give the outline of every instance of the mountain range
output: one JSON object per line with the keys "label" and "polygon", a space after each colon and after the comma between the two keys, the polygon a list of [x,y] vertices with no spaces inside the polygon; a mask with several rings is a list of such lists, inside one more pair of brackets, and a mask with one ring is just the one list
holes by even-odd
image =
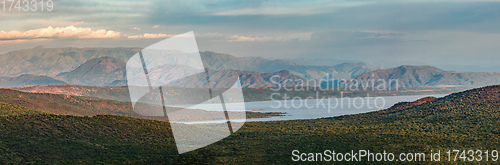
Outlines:
{"label": "mountain range", "polygon": [[[276,86],[269,79],[274,75],[279,75],[278,82],[283,82],[288,79],[296,80],[315,79],[328,79],[383,80],[387,81],[397,79],[399,87],[403,88],[426,87],[472,87],[498,84],[500,77],[500,72],[470,72],[446,71],[430,66],[412,66],[404,65],[399,67],[387,69],[361,62],[351,63],[345,63],[329,66],[300,65],[289,60],[271,60],[259,57],[237,57],[230,55],[206,51],[200,53],[203,62],[211,71],[208,75],[214,79],[218,78],[222,81],[211,82],[220,86],[227,83],[222,77],[234,77],[239,76],[243,87],[265,87]],[[90,86],[126,86],[126,61],[142,48],[53,48],[37,47],[32,49],[13,51],[0,56],[0,87],[18,87],[26,85],[41,85],[70,84]],[[177,86],[186,87],[201,87],[188,80],[179,81]],[[174,73],[183,73],[183,68],[162,68]],[[194,76],[192,80],[201,80],[204,76]],[[160,78],[167,78],[162,75],[151,75]],[[302,64],[308,64],[307,60]],[[157,69],[162,69],[160,65]],[[292,83],[290,85],[297,85]]]}
{"label": "mountain range", "polygon": [[122,61],[126,61],[137,52],[141,50],[141,48],[74,48],[70,47],[66,48],[47,48],[40,46],[32,49],[21,50],[9,52],[0,56],[0,76],[5,77],[15,77],[23,74],[40,75],[52,77],[64,72],[70,72],[89,60],[92,59],[102,57],[113,57]]}
{"label": "mountain range", "polygon": [[26,74],[25,74],[15,77],[0,77],[0,88],[7,88],[23,86],[28,85],[56,85],[67,84],[66,82],[58,80],[55,79],[47,76],[38,76]]}
{"label": "mountain range", "polygon": [[[124,68],[124,64],[137,52],[142,48],[47,48],[40,46],[32,49],[20,50],[7,53],[0,56],[0,77],[15,77],[24,74],[47,76],[73,84],[99,86],[108,85],[112,83],[116,80],[124,80],[124,74],[120,73]],[[272,73],[287,70],[294,75],[305,78],[318,79],[327,77],[344,78],[350,78],[365,72],[382,68],[364,63],[347,63],[331,66],[315,66],[299,65],[287,60],[270,60],[259,57],[237,57],[230,55],[206,51],[200,53],[201,57],[208,68],[216,70],[224,70],[247,71]],[[249,85],[252,86],[258,86],[261,84]],[[102,59],[102,57],[112,57],[110,58]]]}
{"label": "mountain range", "polygon": [[359,82],[367,82],[367,80],[373,80],[376,86],[383,82],[377,80],[385,80],[387,86],[395,87],[396,83],[388,84],[390,80],[397,80],[397,83],[400,88],[425,87],[471,87],[480,86],[495,85],[500,83],[500,72],[469,72],[449,71],[445,71],[435,67],[429,66],[414,66],[404,65],[399,67],[388,69],[382,69],[364,73],[353,78]]}
{"label": "mountain range", "polygon": [[70,72],[64,72],[57,75],[56,78],[61,79],[71,84],[80,85],[102,86],[106,86],[117,80],[122,80],[126,79],[125,73],[126,71],[126,64],[122,61],[116,58],[110,57],[101,57],[99,58],[91,59],[84,63],[74,70]]}
{"label": "mountain range", "polygon": [[206,51],[200,53],[202,59],[210,69],[222,70],[229,69],[245,71],[270,72],[275,72],[283,70],[287,70],[296,75],[304,78],[313,79],[320,79],[328,77],[329,78],[348,79],[365,72],[381,69],[383,67],[380,67],[361,62],[353,63],[345,63],[329,66],[300,65],[287,60],[270,60],[260,57],[237,57],[230,55]]}

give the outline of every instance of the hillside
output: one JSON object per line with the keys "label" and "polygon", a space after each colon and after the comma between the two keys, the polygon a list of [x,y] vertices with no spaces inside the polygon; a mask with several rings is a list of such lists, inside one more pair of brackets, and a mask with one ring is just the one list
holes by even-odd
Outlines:
{"label": "hillside", "polygon": [[69,72],[75,69],[82,64],[91,59],[102,57],[113,57],[122,61],[126,61],[142,48],[74,48],[70,47],[66,48],[47,48],[40,46],[32,49],[14,51],[1,55],[0,56],[0,76],[7,77],[14,77],[22,74],[43,75],[53,77],[63,72]]}
{"label": "hillside", "polygon": [[[297,76],[285,70],[273,73],[253,72],[249,71],[229,70],[211,70],[207,73],[209,73],[210,80],[213,88],[218,88],[229,87],[234,84],[238,77],[240,78],[241,87],[246,88],[253,88],[272,87],[279,86],[276,84],[285,84],[289,86],[298,85],[300,79],[304,82],[306,81],[305,79]],[[171,86],[191,88],[207,88],[206,84],[202,84],[206,81],[206,73],[202,72],[202,73],[194,75],[178,80],[174,80],[168,85]],[[165,68],[166,72],[156,72],[162,74],[150,74],[150,77],[161,79],[163,81],[171,81],[172,76],[165,76],[169,74],[174,74],[182,72],[182,71],[175,69],[166,69]],[[126,80],[116,80],[109,84],[109,86],[116,87],[123,87],[128,85]],[[269,80],[274,76],[278,76],[274,78],[273,77],[273,81]]]}
{"label": "hillside", "polygon": [[[245,102],[262,101],[269,101],[272,94],[277,92],[281,95],[287,94],[287,96],[304,98],[311,97],[316,97],[316,93],[320,97],[341,97],[341,91],[343,96],[352,97],[364,97],[368,94],[371,96],[397,96],[418,95],[441,94],[447,94],[462,90],[456,90],[448,88],[423,88],[401,89],[397,91],[353,91],[337,89],[333,90],[323,91],[319,89],[309,88],[311,89],[298,92],[294,91],[287,91],[283,88],[279,91],[274,91],[268,87],[258,88],[243,88],[243,91]],[[122,102],[130,102],[128,87],[121,86],[119,87],[103,87],[89,86],[67,85],[44,85],[40,86],[27,86],[11,89],[31,93],[43,93],[58,94],[76,96],[82,96],[98,98],[109,100],[114,100]],[[126,85],[126,81],[121,81],[124,85]],[[284,99],[279,97],[273,99]]]}
{"label": "hillside", "polygon": [[335,76],[329,78],[345,79],[349,79],[355,76],[368,71],[371,71],[382,68],[380,67],[363,63],[346,63],[329,66],[328,65],[324,66],[300,65],[286,60],[270,60],[259,57],[237,57],[229,55],[207,51],[203,52],[200,52],[203,60],[210,68],[218,70],[226,70],[230,69],[235,70],[249,71],[266,72],[277,72],[283,70],[287,70],[298,76],[313,79],[320,79],[332,74]]}
{"label": "hillside", "polygon": [[129,94],[127,87],[105,87],[87,86],[71,85],[52,85],[30,86],[25,86],[17,88],[12,88],[12,89],[24,92],[33,93],[45,93],[56,94],[76,96],[84,96],[104,99],[121,101],[122,102],[130,102]]}
{"label": "hillside", "polygon": [[101,57],[99,58],[91,59],[87,61],[71,72],[58,74],[57,77],[75,85],[84,85],[101,86],[105,86],[117,80],[121,80],[126,79],[125,75],[126,69],[126,64],[122,61],[116,58],[108,57]]}
{"label": "hillside", "polygon": [[[375,80],[376,83],[379,80],[386,80],[387,84],[391,80],[398,80],[399,88],[426,87],[446,86],[453,87],[477,87],[491,85],[500,83],[500,72],[468,72],[446,71],[430,66],[414,66],[404,65],[399,67],[388,69],[382,69],[364,73],[354,78],[359,81],[364,80]],[[377,86],[379,83],[374,86]]]}
{"label": "hillside", "polygon": [[[453,94],[442,98],[427,98],[411,103],[400,103],[386,110],[362,114],[312,120],[303,120],[247,123],[234,135],[201,149],[181,155],[177,155],[169,124],[165,122],[114,116],[79,117],[44,114],[30,114],[16,116],[0,115],[1,132],[0,161],[6,163],[24,163],[28,162],[45,163],[83,163],[87,164],[104,163],[129,163],[152,164],[166,163],[193,164],[209,163],[230,164],[287,164],[292,163],[291,154],[293,150],[298,150],[302,153],[319,152],[326,150],[334,150],[338,153],[361,149],[376,152],[386,151],[396,153],[423,152],[428,154],[432,150],[441,150],[441,162],[435,163],[444,163],[445,151],[453,149],[494,150],[500,147],[500,93],[500,86],[496,85]],[[3,104],[2,109],[24,110],[33,111],[26,108]],[[351,164],[364,164],[368,162],[343,162]],[[485,164],[495,164],[496,162],[482,162]],[[457,163],[464,163],[459,159]]]}
{"label": "hillside", "polygon": [[[42,93],[28,93],[7,89],[0,89],[0,102],[11,104],[16,106],[20,106],[39,110],[46,113],[62,115],[85,116],[91,116],[107,114],[123,116],[146,119],[150,119],[166,121],[169,121],[162,117],[151,117],[138,115],[133,109],[131,103],[90,97],[83,97],[67,95]],[[193,109],[193,113],[197,115],[180,117],[177,121],[191,121],[201,119],[209,119],[215,112]],[[270,113],[248,112],[246,114],[247,118],[264,118],[284,115],[286,113]],[[98,89],[87,88],[87,89],[98,90],[107,90],[99,86]],[[174,110],[178,110],[178,108],[171,108]],[[116,94],[120,92],[111,92]]]}
{"label": "hillside", "polygon": [[[73,71],[86,62],[92,59],[103,57],[112,57],[124,62],[128,61],[128,59],[142,49],[140,48],[46,48],[40,46],[32,49],[13,51],[0,56],[0,77],[14,77],[22,74],[43,75],[51,77]],[[201,57],[209,68],[220,70],[234,70],[264,72],[277,72],[283,70],[288,70],[301,77],[312,78],[322,78],[329,74],[334,74],[339,78],[350,78],[364,72],[381,68],[379,67],[362,63],[347,63],[342,65],[328,66],[310,66],[300,65],[284,60],[270,60],[258,57],[237,57],[230,55],[205,51],[207,52],[200,52]]]}
{"label": "hillside", "polygon": [[55,85],[66,84],[66,82],[58,80],[55,79],[50,77],[44,76],[38,76],[32,75],[25,74],[15,77],[0,77],[0,88],[6,88],[19,87],[29,85]]}
{"label": "hillside", "polygon": [[7,89],[0,89],[0,102],[2,102],[14,105],[35,109],[49,113],[65,115],[84,116],[93,116],[99,114],[110,114],[126,116],[133,116],[133,111],[129,102],[127,103],[102,99],[87,97],[82,97],[56,94],[34,93],[28,93]]}

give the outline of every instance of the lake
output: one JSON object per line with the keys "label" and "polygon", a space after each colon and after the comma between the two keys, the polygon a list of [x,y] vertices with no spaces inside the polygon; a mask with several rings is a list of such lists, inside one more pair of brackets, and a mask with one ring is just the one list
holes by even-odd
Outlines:
{"label": "lake", "polygon": [[[254,122],[267,121],[289,120],[308,119],[313,119],[346,115],[357,114],[381,110],[388,108],[397,103],[405,101],[410,102],[415,101],[421,98],[431,96],[440,98],[447,95],[445,94],[441,94],[439,95],[422,95],[400,96],[367,97],[349,98],[324,99],[292,100],[250,102],[246,102],[245,105],[246,110],[257,112],[283,112],[288,113],[286,116],[240,120],[235,120],[238,121]],[[185,122],[186,124],[207,123],[212,123],[227,122],[222,120],[220,121]],[[211,110],[208,108],[204,110]]]}

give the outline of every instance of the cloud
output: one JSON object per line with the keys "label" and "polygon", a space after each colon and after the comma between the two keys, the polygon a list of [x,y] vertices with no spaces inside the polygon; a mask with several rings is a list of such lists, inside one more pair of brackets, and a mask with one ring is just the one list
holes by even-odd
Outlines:
{"label": "cloud", "polygon": [[174,36],[175,35],[170,35],[161,33],[155,34],[147,33],[142,34],[144,35],[139,35],[129,36],[126,38],[133,39],[147,39],[162,38],[166,38]]}
{"label": "cloud", "polygon": [[93,30],[90,28],[84,28],[72,26],[64,27],[54,27],[50,27],[32,30],[27,31],[23,32],[15,30],[9,31],[8,32],[4,31],[0,31],[0,40],[22,40],[43,39],[47,39],[56,38],[63,39],[67,38],[84,39],[98,39],[113,38],[117,38],[121,37],[122,33],[109,30],[101,29],[97,30]]}
{"label": "cloud", "polygon": [[245,8],[240,8],[232,10],[222,11],[216,11],[211,15],[218,16],[247,16],[262,15],[275,16],[292,15],[290,16],[299,15],[314,15],[324,13],[330,13],[340,8],[350,7],[357,6],[366,5],[376,3],[363,1],[357,2],[356,1],[350,2],[334,2],[316,1],[288,2],[272,1],[268,1],[260,6],[253,6]]}
{"label": "cloud", "polygon": [[140,31],[141,29],[142,28],[134,27],[129,29],[134,30]]}
{"label": "cloud", "polygon": [[160,25],[157,25],[153,26],[153,28],[157,28],[161,26]]}
{"label": "cloud", "polygon": [[70,25],[71,26],[78,26],[84,24],[84,22],[82,21],[78,22],[76,22]]}

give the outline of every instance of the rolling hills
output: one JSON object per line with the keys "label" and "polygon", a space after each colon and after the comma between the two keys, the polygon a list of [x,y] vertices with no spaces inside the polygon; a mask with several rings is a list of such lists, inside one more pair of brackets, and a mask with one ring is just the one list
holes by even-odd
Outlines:
{"label": "rolling hills", "polygon": [[[282,82],[287,78],[296,79],[321,79],[325,78],[338,80],[343,79],[367,80],[367,79],[388,81],[397,79],[400,88],[439,87],[455,87],[465,89],[495,84],[500,81],[500,72],[468,72],[446,71],[430,66],[413,66],[405,65],[388,69],[360,62],[354,63],[345,63],[327,66],[300,65],[286,60],[271,60],[259,57],[237,57],[230,55],[206,51],[200,53],[202,59],[206,66],[213,71],[210,76],[219,78],[240,76],[243,87],[269,87],[274,86],[269,80],[272,75],[279,75],[283,77]],[[20,87],[26,85],[39,85],[70,84],[92,86],[126,86],[125,62],[142,48],[55,48],[35,47],[37,48],[15,51],[0,55],[0,87]],[[162,65],[155,69],[162,69],[175,73],[183,73],[183,68],[169,68]],[[214,84],[228,84],[222,80]]]}
{"label": "rolling hills", "polygon": [[377,80],[386,80],[387,84],[391,80],[398,80],[399,87],[403,88],[422,87],[426,86],[429,87],[443,86],[458,87],[477,87],[498,84],[500,81],[500,72],[468,72],[446,71],[430,66],[412,66],[404,65],[399,67],[388,69],[383,69],[364,73],[353,78],[359,81],[374,80],[378,84]]}
{"label": "rolling hills", "polygon": [[[0,89],[0,102],[7,103],[12,105],[25,107],[39,110],[46,113],[61,115],[84,116],[91,116],[108,114],[138,118],[159,120],[164,121],[168,121],[168,119],[161,117],[157,117],[141,116],[134,111],[130,102],[123,102],[98,98],[56,94],[42,93],[29,93],[8,89]],[[207,119],[213,112],[194,109],[192,110],[198,115],[180,117],[178,121],[191,121],[199,119]],[[286,113],[271,113],[247,112],[246,114],[247,118],[264,118],[282,115]],[[87,89],[98,90],[98,89],[87,88]],[[178,110],[178,108],[171,108],[174,110]],[[116,94],[120,92],[111,92]],[[127,91],[127,96],[123,96],[128,98],[128,93]]]}
{"label": "rolling hills", "polygon": [[[79,117],[37,113],[32,109],[4,103],[0,103],[0,141],[0,161],[4,163],[76,163],[93,164],[97,163],[184,164],[211,164],[215,163],[230,164],[292,164],[292,150],[298,150],[302,153],[319,152],[326,150],[334,150],[338,153],[361,149],[376,152],[392,152],[396,154],[403,152],[428,153],[432,150],[441,150],[441,159],[445,158],[444,151],[454,149],[471,150],[494,150],[500,148],[500,86],[496,85],[452,94],[442,98],[426,98],[410,103],[399,103],[388,109],[369,113],[321,119],[246,123],[239,131],[227,138],[201,149],[180,155],[176,154],[175,143],[168,123],[165,122],[106,115],[100,115],[92,117]],[[459,159],[455,162],[443,161],[434,163],[467,163]],[[365,164],[370,162],[342,162],[352,164]],[[306,164],[330,163],[332,162],[311,162]],[[492,164],[497,162],[483,162],[479,163]]]}
{"label": "rolling hills", "polygon": [[53,78],[45,76],[38,76],[32,75],[25,74],[15,77],[0,77],[0,88],[8,88],[24,86],[29,85],[56,85],[67,84],[67,83],[63,81],[57,80]]}
{"label": "rolling hills", "polygon": [[287,70],[298,76],[311,79],[321,79],[333,74],[333,78],[343,79],[348,79],[365,72],[383,68],[381,67],[359,62],[357,63],[345,63],[329,66],[298,65],[298,64],[285,60],[270,60],[259,57],[235,57],[231,55],[206,51],[204,52],[200,52],[202,59],[207,65],[210,68],[218,70],[226,70],[228,69],[246,71],[269,72],[275,72],[283,70]]}
{"label": "rolling hills", "polygon": [[[246,88],[271,87],[279,86],[277,84],[284,84],[288,86],[293,86],[298,85],[300,80],[305,81],[305,79],[290,73],[290,72],[285,70],[277,72],[272,73],[256,72],[249,71],[229,70],[214,70],[210,69],[208,72],[210,79],[211,88],[220,88],[229,87],[233,85],[238,78],[240,79],[240,83],[241,87]],[[188,88],[207,88],[206,79],[207,81],[207,74],[204,72],[187,77],[182,79],[176,80],[171,76],[169,74],[183,73],[182,68],[175,69],[171,68],[162,68],[163,72],[157,72],[153,74],[149,74],[151,79],[157,79],[166,82],[171,81],[167,86],[183,87]],[[123,87],[128,85],[126,80],[116,80],[109,84],[109,86]],[[274,76],[278,76],[273,78],[273,81],[269,80]]]}
{"label": "rolling hills", "polygon": [[[41,75],[53,77],[62,73],[70,72],[78,68],[79,66],[92,59],[103,57],[112,57],[124,62],[127,62],[130,57],[141,50],[141,48],[47,48],[41,46],[31,49],[13,51],[0,56],[0,76],[7,77],[14,77],[23,74]],[[346,63],[333,66],[312,66],[300,65],[284,60],[270,60],[259,57],[237,57],[230,55],[206,51],[200,53],[201,57],[209,68],[217,70],[234,70],[264,72],[277,72],[283,70],[288,70],[301,77],[310,78],[322,78],[327,75],[332,74],[339,78],[350,78],[358,74],[381,68],[363,63]]]}
{"label": "rolling hills", "polygon": [[30,86],[26,86],[15,88],[11,88],[22,92],[33,93],[38,93],[57,94],[75,96],[82,96],[98,98],[110,100],[114,100],[122,102],[130,102],[128,87],[106,87],[86,86],[72,85],[69,84],[65,85],[52,85]]}
{"label": "rolling hills", "polygon": [[116,58],[108,57],[102,57],[98,58],[90,59],[71,72],[57,74],[57,78],[58,78],[75,85],[106,86],[117,80],[122,80],[126,79],[125,73],[126,71],[126,64],[122,61]]}
{"label": "rolling hills", "polygon": [[64,72],[69,72],[73,70],[90,59],[102,57],[113,57],[121,60],[122,61],[126,61],[142,48],[63,48],[48,48],[40,46],[32,49],[21,50],[9,52],[0,56],[0,76],[7,77],[15,77],[23,74],[42,75],[52,77]]}

